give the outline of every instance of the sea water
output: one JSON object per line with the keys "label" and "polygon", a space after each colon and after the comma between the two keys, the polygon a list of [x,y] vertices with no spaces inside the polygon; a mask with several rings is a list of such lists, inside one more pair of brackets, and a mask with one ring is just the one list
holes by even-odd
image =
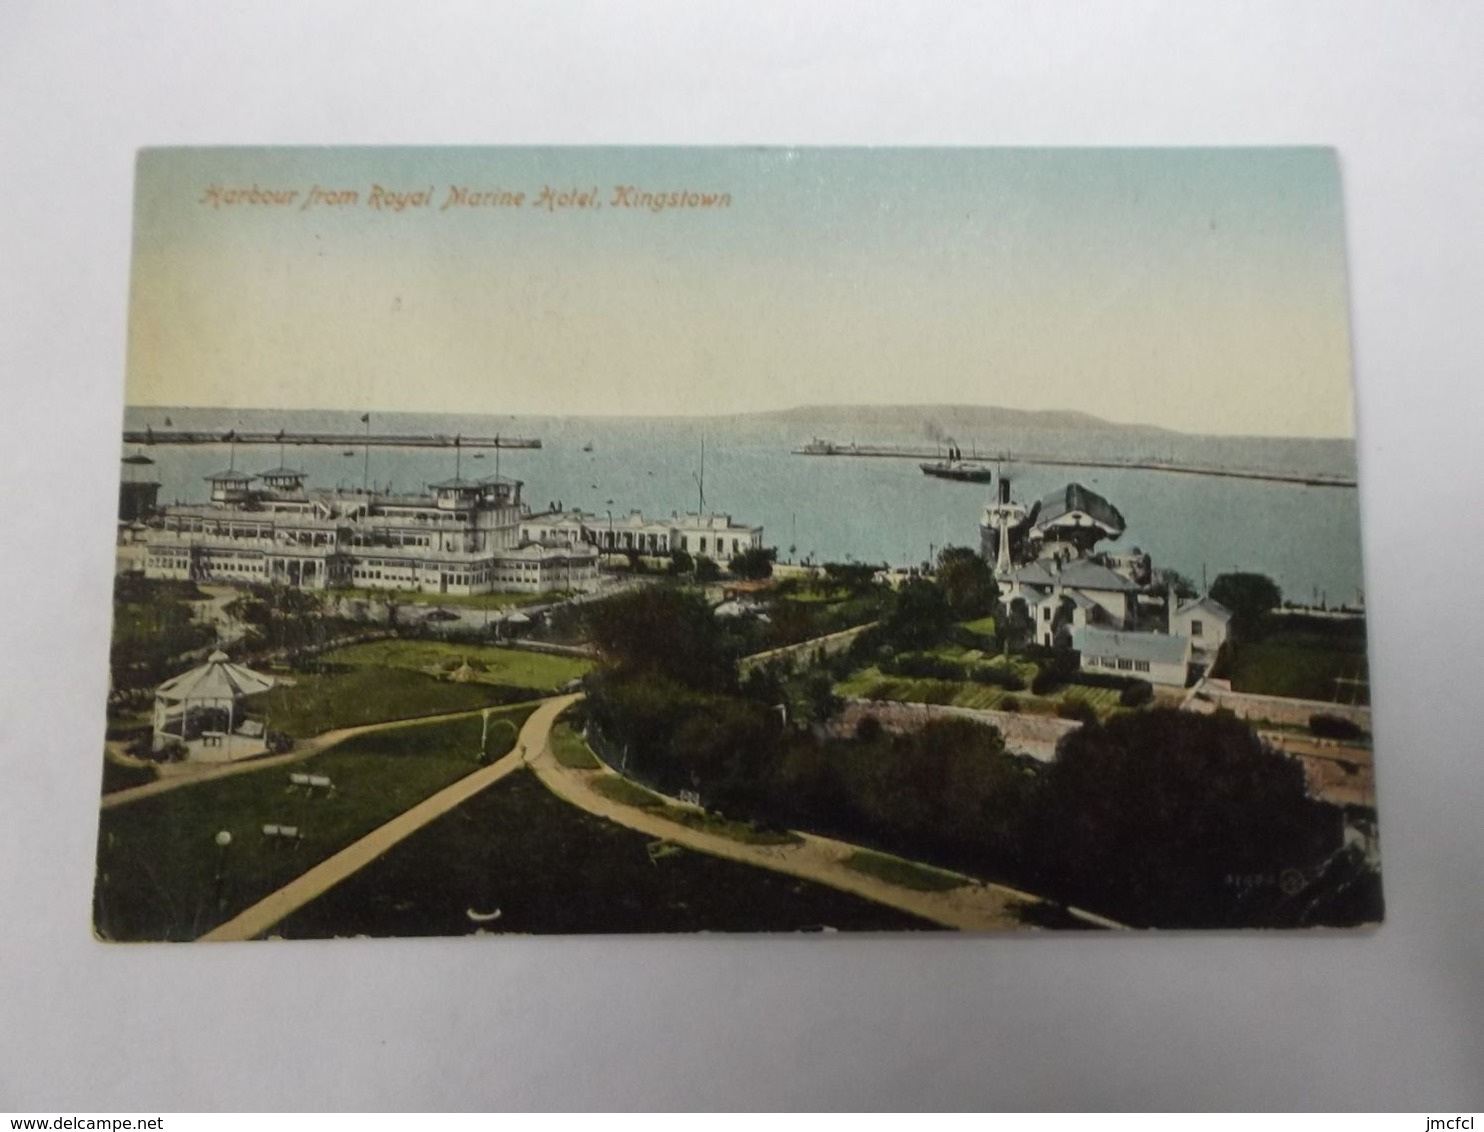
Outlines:
{"label": "sea water", "polygon": [[[910,459],[803,456],[791,452],[811,439],[807,430],[780,418],[550,418],[376,413],[370,423],[371,432],[540,438],[541,449],[410,448],[286,445],[282,461],[308,474],[310,487],[377,487],[407,493],[456,474],[473,479],[499,474],[524,481],[523,498],[535,512],[556,504],[596,514],[600,524],[634,510],[659,518],[703,507],[764,528],[765,544],[777,548],[780,560],[847,561],[918,566],[948,545],[979,547],[979,523],[993,487],[931,479]],[[1354,475],[1353,448],[1348,442],[1161,435],[1158,440],[1082,430],[1041,430],[977,438],[980,453],[1008,453],[1013,496],[1027,505],[1075,480],[1109,499],[1128,521],[1123,537],[1102,547],[1119,553],[1137,547],[1197,582],[1234,569],[1268,574],[1295,602],[1355,603],[1363,594],[1358,494],[1354,488],[1294,484],[1132,469],[1017,464],[1014,452],[1073,458],[1146,457],[1293,473]],[[126,473],[153,472],[161,483],[160,502],[204,502],[209,489],[204,477],[228,467],[255,474],[281,463],[277,446],[218,444],[137,446],[157,462],[154,468],[125,467]],[[128,428],[365,433],[359,412],[130,408],[125,417]],[[932,445],[921,435],[893,434],[879,426],[870,434],[830,436],[839,443]]]}

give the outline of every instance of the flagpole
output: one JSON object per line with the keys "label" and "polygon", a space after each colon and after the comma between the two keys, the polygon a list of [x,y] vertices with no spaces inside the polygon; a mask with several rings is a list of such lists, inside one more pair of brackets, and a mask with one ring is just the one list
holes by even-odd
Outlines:
{"label": "flagpole", "polygon": [[363,493],[369,493],[369,446],[370,424],[370,413],[364,414],[362,419],[366,426],[366,436],[364,450],[363,481]]}

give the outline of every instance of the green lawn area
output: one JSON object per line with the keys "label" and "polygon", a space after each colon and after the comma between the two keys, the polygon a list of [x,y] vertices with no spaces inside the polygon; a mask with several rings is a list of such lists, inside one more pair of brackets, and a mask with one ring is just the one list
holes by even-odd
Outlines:
{"label": "green lawn area", "polygon": [[591,779],[590,785],[595,792],[620,804],[643,809],[661,810],[669,808],[663,797],[618,775],[606,774]]}
{"label": "green lawn area", "polygon": [[102,776],[102,792],[106,794],[147,784],[156,781],[158,775],[154,766],[119,762],[105,755]]}
{"label": "green lawn area", "polygon": [[323,654],[320,659],[328,664],[423,671],[432,668],[453,668],[467,661],[475,670],[474,681],[524,687],[546,691],[591,671],[592,663],[584,659],[489,645],[469,645],[433,640],[386,639],[355,644]]}
{"label": "green lawn area", "polygon": [[1029,714],[1054,714],[1057,705],[1069,697],[1087,702],[1103,715],[1119,708],[1119,694],[1117,690],[1067,684],[1048,696],[1033,695],[1028,689],[1011,692],[999,687],[971,682],[885,675],[874,665],[853,672],[834,687],[837,694],[848,697],[954,706],[980,710],[1000,710],[1007,697],[1018,703],[1021,710]]}
{"label": "green lawn area", "polygon": [[933,929],[932,923],[828,887],[658,842],[567,805],[543,788],[531,772],[521,770],[445,815],[275,927],[270,934],[293,938],[321,938],[364,934],[374,936],[468,935],[479,931],[521,934],[714,931],[883,930]]}
{"label": "green lawn area", "polygon": [[[1347,680],[1369,678],[1363,640],[1349,647],[1343,642],[1317,642],[1295,635],[1287,639],[1282,635],[1275,635],[1263,641],[1243,643],[1235,647],[1229,670],[1232,689],[1241,692],[1326,701],[1336,700],[1336,678]],[[1343,683],[1339,687],[1339,701],[1369,704],[1369,686]]]}
{"label": "green lawn area", "polygon": [[[95,891],[95,926],[101,937],[118,940],[189,940],[197,937],[444,786],[476,770],[482,720],[474,718],[409,725],[351,739],[312,759],[185,787],[100,812],[99,873]],[[310,797],[288,783],[291,772],[325,775],[335,784],[333,792]],[[295,846],[263,836],[265,823],[298,826],[304,836]],[[514,743],[515,729],[491,729],[491,755],[504,754]],[[518,727],[534,709],[525,705],[499,713]],[[233,836],[224,855],[212,840],[223,829]],[[219,860],[225,861],[224,879],[218,895],[216,874]]]}
{"label": "green lawn area", "polygon": [[987,636],[993,636],[996,631],[996,622],[992,615],[974,620],[960,623],[964,629]]}
{"label": "green lawn area", "polygon": [[[292,674],[293,685],[282,685],[247,700],[248,711],[271,727],[302,738],[340,727],[466,710],[532,698],[548,693],[592,668],[586,660],[487,646],[461,646],[439,641],[383,640],[356,644],[328,652],[319,658],[331,671]],[[442,672],[465,662],[482,667],[469,683],[456,683],[429,672]]]}
{"label": "green lawn area", "polygon": [[971,878],[951,872],[872,850],[857,849],[843,863],[855,871],[904,887],[920,891],[946,891],[970,883]]}
{"label": "green lawn area", "polygon": [[567,594],[560,592],[536,593],[513,593],[503,592],[469,595],[421,592],[376,590],[359,588],[348,588],[334,590],[334,596],[371,601],[380,603],[390,599],[396,603],[405,604],[498,610],[562,600]]}
{"label": "green lawn area", "polygon": [[551,743],[554,756],[560,765],[572,769],[597,770],[602,768],[602,764],[591,751],[582,736],[565,722],[558,722],[552,732]]}

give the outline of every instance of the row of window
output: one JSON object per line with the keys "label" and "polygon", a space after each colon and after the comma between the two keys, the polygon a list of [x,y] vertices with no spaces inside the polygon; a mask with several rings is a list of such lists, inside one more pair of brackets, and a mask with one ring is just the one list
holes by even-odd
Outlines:
{"label": "row of window", "polygon": [[1103,656],[1101,657],[1085,657],[1085,663],[1089,666],[1100,667],[1122,671],[1134,671],[1146,673],[1150,671],[1150,662],[1146,660],[1137,660],[1128,658]]}

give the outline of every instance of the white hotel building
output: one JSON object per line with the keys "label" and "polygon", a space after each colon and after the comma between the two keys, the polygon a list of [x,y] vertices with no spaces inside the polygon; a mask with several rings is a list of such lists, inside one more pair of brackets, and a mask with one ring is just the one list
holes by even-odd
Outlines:
{"label": "white hotel building", "polygon": [[230,470],[209,477],[210,501],[204,504],[164,506],[148,525],[137,524],[125,532],[147,577],[204,581],[276,583],[316,590],[351,587],[470,595],[494,591],[537,592],[595,589],[598,581],[598,550],[584,543],[531,537],[525,533],[520,481],[495,476],[475,481],[457,478],[430,485],[424,494],[306,489],[305,473],[282,467],[255,475]]}
{"label": "white hotel building", "polygon": [[586,544],[614,554],[630,551],[657,557],[684,551],[693,557],[704,556],[724,564],[740,553],[763,546],[763,526],[737,523],[727,514],[674,513],[667,519],[647,519],[637,509],[626,514],[554,511],[522,517],[520,524],[521,538],[534,542],[574,546]]}

